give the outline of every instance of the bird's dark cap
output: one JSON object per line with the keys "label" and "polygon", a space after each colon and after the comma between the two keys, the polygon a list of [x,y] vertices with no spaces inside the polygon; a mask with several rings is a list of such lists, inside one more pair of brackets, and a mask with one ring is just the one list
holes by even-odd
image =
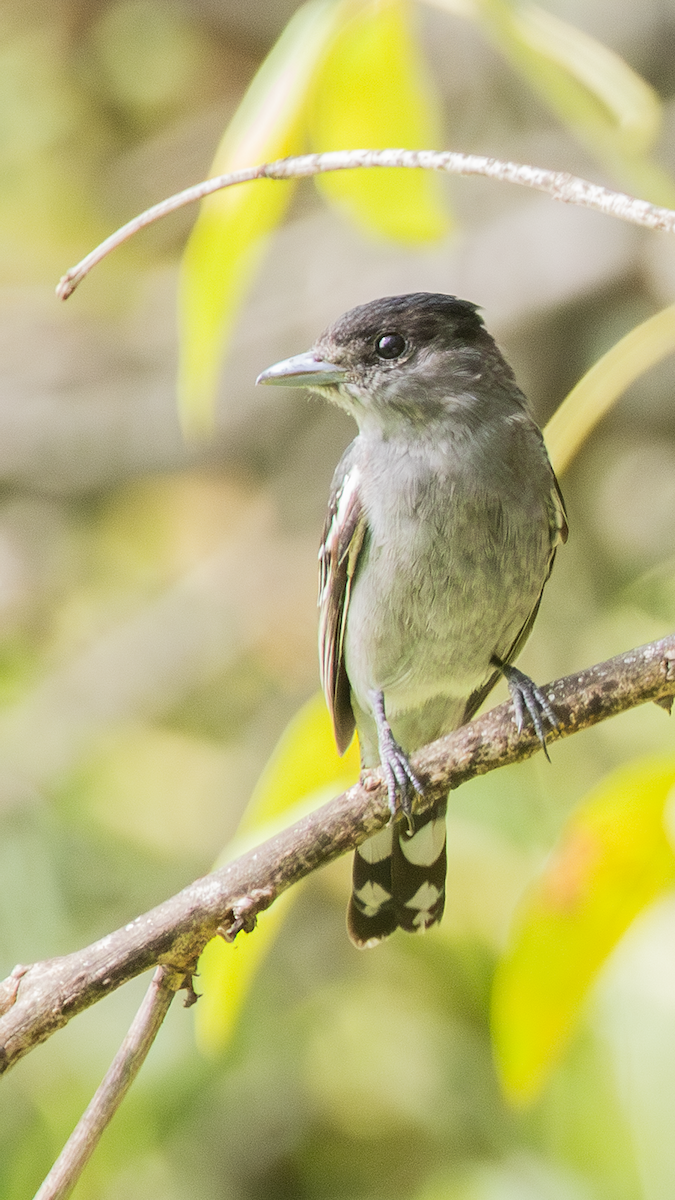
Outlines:
{"label": "bird's dark cap", "polygon": [[420,344],[428,344],[437,339],[470,342],[487,334],[476,304],[447,294],[421,292],[381,298],[353,308],[336,320],[317,340],[317,347],[322,348],[331,342],[342,343],[351,341],[354,337],[372,338],[389,329],[403,333]]}

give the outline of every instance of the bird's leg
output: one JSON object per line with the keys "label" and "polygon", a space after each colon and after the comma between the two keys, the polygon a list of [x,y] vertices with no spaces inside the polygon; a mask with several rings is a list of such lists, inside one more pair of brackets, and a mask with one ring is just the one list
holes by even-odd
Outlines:
{"label": "bird's leg", "polygon": [[406,818],[410,836],[414,831],[412,816],[412,793],[423,794],[423,787],[410,766],[407,756],[394,737],[385,714],[384,696],[382,691],[372,690],[368,695],[377,727],[378,745],[380,760],[387,784],[389,804],[393,819],[398,811],[397,788],[400,794],[400,807]]}
{"label": "bird's leg", "polygon": [[518,734],[522,732],[524,721],[525,709],[529,713],[538,739],[544,751],[545,756],[549,759],[543,722],[544,717],[553,729],[559,729],[559,722],[547,699],[530,677],[513,666],[502,662],[495,657],[491,660],[505,677],[514,707],[514,713]]}

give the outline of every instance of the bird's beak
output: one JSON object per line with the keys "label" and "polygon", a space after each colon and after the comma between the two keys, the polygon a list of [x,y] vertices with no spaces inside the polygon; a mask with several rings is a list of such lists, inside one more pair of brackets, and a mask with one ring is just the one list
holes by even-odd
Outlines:
{"label": "bird's beak", "polygon": [[323,386],[342,382],[346,377],[345,370],[316,356],[314,352],[308,351],[279,362],[269,367],[257,377],[256,383],[303,387]]}

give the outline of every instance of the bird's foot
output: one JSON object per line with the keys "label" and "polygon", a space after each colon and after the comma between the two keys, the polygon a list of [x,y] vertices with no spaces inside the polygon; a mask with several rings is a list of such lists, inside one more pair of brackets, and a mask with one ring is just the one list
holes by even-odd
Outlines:
{"label": "bird's foot", "polygon": [[551,728],[557,730],[559,723],[554,711],[545,696],[530,677],[511,665],[499,663],[499,667],[507,682],[514,708],[514,713],[518,734],[522,732],[524,723],[525,711],[529,714],[537,737],[547,759],[549,759],[544,724],[544,718]]}
{"label": "bird's foot", "polygon": [[400,808],[406,818],[409,835],[415,831],[412,816],[412,800],[415,793],[423,795],[423,787],[411,767],[407,756],[394,737],[385,713],[383,692],[372,691],[369,695],[377,727],[380,760],[387,786],[389,805],[393,820]]}

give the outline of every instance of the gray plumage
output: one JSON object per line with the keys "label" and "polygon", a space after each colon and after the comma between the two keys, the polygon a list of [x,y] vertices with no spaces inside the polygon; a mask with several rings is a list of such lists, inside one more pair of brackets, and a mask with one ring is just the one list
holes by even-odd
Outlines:
{"label": "gray plumage", "polygon": [[[529,634],[558,544],[567,534],[563,502],[540,433],[511,370],[471,304],[449,296],[423,293],[377,300],[348,312],[318,338],[312,351],[269,369],[262,381],[307,384],[353,415],[360,430],[335,472],[320,559],[320,655],[323,683],[341,752],[357,727],[364,766],[383,762],[392,790],[398,782],[404,809],[409,810],[407,755],[471,718],[503,669],[517,705],[528,707],[543,741],[540,714],[556,720],[530,680],[508,667]],[[396,902],[383,875],[383,903],[361,904],[352,935],[359,945],[371,944],[399,924],[410,929],[409,914],[398,912],[379,929],[380,910]],[[442,899],[431,914],[424,912],[415,927],[423,928],[440,918]],[[427,818],[410,827],[409,839],[429,824]],[[413,844],[402,841],[404,857]]]}

